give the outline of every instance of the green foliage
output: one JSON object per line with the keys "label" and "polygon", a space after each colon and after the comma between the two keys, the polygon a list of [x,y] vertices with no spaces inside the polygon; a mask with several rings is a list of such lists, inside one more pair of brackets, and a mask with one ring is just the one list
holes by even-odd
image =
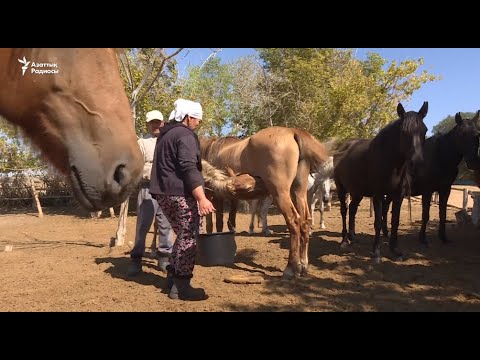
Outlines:
{"label": "green foliage", "polygon": [[268,73],[268,80],[273,86],[270,92],[269,108],[274,110],[268,119],[264,120],[263,127],[270,122],[277,125],[303,128],[321,139],[334,136],[339,138],[372,137],[385,125],[396,118],[396,107],[398,103],[408,101],[413,93],[425,83],[438,78],[424,71],[417,74],[419,67],[423,64],[423,60],[406,60],[397,65],[395,61],[389,64],[377,54],[371,52],[364,61],[355,58],[352,49],[271,49],[257,49]]}
{"label": "green foliage", "polygon": [[231,87],[232,81],[232,77],[229,70],[229,65],[220,63],[220,58],[212,57],[202,66],[196,66],[188,68],[188,76],[181,84],[181,97],[191,100],[201,102],[204,114],[199,133],[208,136],[221,136],[223,130],[227,125],[231,116],[230,105],[232,97]]}
{"label": "green foliage", "polygon": [[43,164],[38,153],[33,151],[28,141],[24,139],[19,129],[13,125],[9,123],[4,119],[0,117],[0,172],[9,169],[20,169],[33,168],[43,166]]}
{"label": "green foliage", "polygon": [[128,61],[128,68],[131,75],[132,83],[129,82],[125,68],[121,66],[121,73],[125,85],[125,89],[131,100],[133,92],[138,87],[151,65],[151,70],[145,80],[145,85],[141,87],[136,99],[135,114],[135,128],[138,135],[140,136],[147,133],[145,118],[147,112],[155,109],[161,111],[166,121],[173,107],[173,103],[179,94],[178,89],[176,85],[178,74],[176,67],[176,61],[173,57],[171,60],[163,62],[166,56],[163,51],[164,50],[155,52],[153,48],[133,48],[125,50]]}

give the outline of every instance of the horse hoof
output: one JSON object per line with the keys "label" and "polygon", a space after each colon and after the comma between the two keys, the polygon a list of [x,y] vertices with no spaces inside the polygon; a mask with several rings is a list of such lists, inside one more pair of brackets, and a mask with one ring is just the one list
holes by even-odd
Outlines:
{"label": "horse hoof", "polygon": [[381,257],[373,257],[372,260],[374,264],[378,264],[377,265],[381,263]]}
{"label": "horse hoof", "polygon": [[302,265],[302,267],[300,275],[301,276],[303,277],[308,276],[308,266],[309,268],[308,264],[306,265]]}
{"label": "horse hoof", "polygon": [[268,229],[264,231],[261,232],[265,235],[271,235],[272,233],[272,231]]}
{"label": "horse hoof", "polygon": [[323,224],[321,224],[320,228],[322,229],[326,229],[326,226]]}
{"label": "horse hoof", "polygon": [[349,245],[348,241],[342,241],[340,245],[341,249],[348,249]]}
{"label": "horse hoof", "polygon": [[291,280],[300,275],[301,271],[299,270],[295,272],[295,271],[291,270],[293,269],[289,266],[287,266],[283,272],[282,278],[285,280]]}

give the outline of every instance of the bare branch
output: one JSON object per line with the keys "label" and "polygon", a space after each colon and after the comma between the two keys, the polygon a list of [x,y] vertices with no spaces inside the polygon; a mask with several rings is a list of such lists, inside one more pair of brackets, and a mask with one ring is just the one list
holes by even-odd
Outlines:
{"label": "bare branch", "polygon": [[213,51],[206,59],[202,64],[200,67],[200,69],[202,69],[204,65],[208,62],[210,58],[215,57],[218,52],[222,51],[222,48],[220,48],[215,50],[211,49]]}
{"label": "bare branch", "polygon": [[147,88],[146,87],[145,93],[147,93],[151,88],[155,82],[159,77],[166,63],[170,61],[170,59],[171,59],[180,53],[184,48],[179,48],[167,57],[164,57],[161,62],[159,67],[157,73]]}
{"label": "bare branch", "polygon": [[125,50],[122,50],[119,54],[119,59],[122,66],[127,79],[128,85],[130,89],[131,90],[132,90],[134,85],[133,82],[133,78],[131,72],[130,63],[126,54]]}
{"label": "bare branch", "polygon": [[153,58],[153,62],[149,64],[138,86],[132,91],[131,98],[131,107],[133,108],[138,100],[139,100],[146,94],[144,92],[141,98],[140,96],[139,98],[139,93],[142,88],[145,84],[148,78],[152,72],[156,64],[157,60],[160,56],[163,56],[163,48],[156,48],[154,52]]}

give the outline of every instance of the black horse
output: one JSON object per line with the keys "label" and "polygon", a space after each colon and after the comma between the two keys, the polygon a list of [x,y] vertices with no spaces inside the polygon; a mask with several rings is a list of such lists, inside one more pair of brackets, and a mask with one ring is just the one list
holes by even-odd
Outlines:
{"label": "black horse", "polygon": [[[388,194],[393,201],[392,222],[392,233],[390,239],[390,248],[396,260],[401,260],[403,256],[397,245],[397,232],[399,223],[400,209],[403,198],[408,190],[408,175],[409,165],[414,166],[423,161],[423,149],[427,128],[423,122],[428,110],[428,102],[424,102],[418,113],[413,111],[406,112],[400,102],[397,107],[399,118],[385,127],[372,139],[359,139],[350,141],[338,149],[334,155],[334,178],[336,182],[338,197],[340,202],[343,228],[341,247],[348,246],[348,240],[355,242],[355,217],[359,203],[364,196],[372,197],[375,215],[375,238],[373,250],[373,260],[378,263],[380,259],[380,233],[382,225],[382,206],[384,195]],[[347,206],[346,201],[346,193],[350,193],[351,199],[349,215],[349,230],[347,234],[346,223]]]}
{"label": "black horse", "polygon": [[[422,224],[419,236],[420,242],[428,246],[425,233],[429,218],[431,199],[433,192],[439,192],[439,238],[445,243],[451,242],[447,239],[445,230],[446,214],[446,209],[452,185],[458,174],[458,166],[463,157],[466,162],[468,169],[476,171],[480,170],[480,158],[478,154],[480,130],[478,131],[480,111],[471,119],[462,119],[461,114],[457,113],[455,117],[456,126],[447,133],[435,135],[426,140],[424,150],[424,161],[423,165],[414,169],[411,181],[411,195],[422,195]],[[386,230],[388,207],[391,200],[388,195],[386,199],[387,204],[383,214],[383,226]]]}

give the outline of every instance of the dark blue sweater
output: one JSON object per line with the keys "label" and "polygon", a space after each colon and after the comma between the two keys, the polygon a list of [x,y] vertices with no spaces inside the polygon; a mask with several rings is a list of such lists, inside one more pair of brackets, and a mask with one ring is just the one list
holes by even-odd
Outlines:
{"label": "dark blue sweater", "polygon": [[183,196],[192,196],[192,190],[200,185],[204,186],[204,180],[201,171],[201,159],[199,141],[197,135],[189,128],[181,123],[170,123],[161,128],[159,136],[157,140],[151,172],[150,189],[150,194],[161,194]]}

